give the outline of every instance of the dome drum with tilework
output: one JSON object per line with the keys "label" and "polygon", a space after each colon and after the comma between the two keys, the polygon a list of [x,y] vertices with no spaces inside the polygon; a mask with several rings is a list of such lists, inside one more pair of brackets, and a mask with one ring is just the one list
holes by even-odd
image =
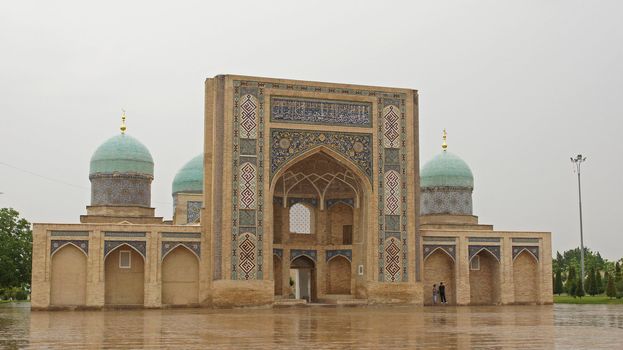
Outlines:
{"label": "dome drum with tilework", "polygon": [[472,195],[474,184],[473,175],[470,168],[460,157],[448,152],[444,149],[442,152],[436,156],[422,167],[420,174],[421,201],[420,210],[421,215],[439,214],[456,215],[472,215]]}
{"label": "dome drum with tilework", "polygon": [[97,148],[91,158],[89,176],[91,183],[91,206],[132,206],[151,207],[151,184],[154,173],[154,162],[149,150],[138,140],[126,134],[122,133],[109,139]]}

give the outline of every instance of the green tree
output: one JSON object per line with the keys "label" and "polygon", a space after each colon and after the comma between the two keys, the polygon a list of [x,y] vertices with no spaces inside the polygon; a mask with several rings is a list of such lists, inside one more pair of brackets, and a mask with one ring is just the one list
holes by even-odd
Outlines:
{"label": "green tree", "polygon": [[582,281],[581,279],[578,279],[575,284],[574,298],[576,296],[581,298],[581,297],[585,295],[585,292]]}
{"label": "green tree", "polygon": [[19,217],[19,213],[15,210],[11,208],[0,208],[0,288],[8,288],[12,287],[29,288],[31,277],[32,245],[32,233],[30,223],[24,219]]}
{"label": "green tree", "polygon": [[617,291],[615,285],[614,280],[609,274],[606,270],[605,277],[607,281],[606,290],[606,294],[609,298],[613,298],[617,296]]}
{"label": "green tree", "polygon": [[603,294],[605,290],[604,285],[601,274],[601,271],[598,270],[597,269],[595,278],[597,290],[597,294]]}
{"label": "green tree", "polygon": [[621,267],[619,263],[620,262],[616,262],[615,267],[614,279],[615,283],[617,283],[623,280],[622,272],[621,271]]}
{"label": "green tree", "polygon": [[593,280],[594,275],[594,271],[592,267],[589,270],[585,280],[584,283],[586,285],[585,292],[590,295],[594,295],[593,292],[592,286],[594,285],[594,278]]}
{"label": "green tree", "polygon": [[562,274],[560,268],[556,273],[555,275],[554,284],[554,294],[556,294],[560,295],[565,290],[563,289]]}
{"label": "green tree", "polygon": [[575,268],[572,264],[569,268],[565,285],[565,289],[568,294],[574,296],[575,290],[575,283],[576,277]]}

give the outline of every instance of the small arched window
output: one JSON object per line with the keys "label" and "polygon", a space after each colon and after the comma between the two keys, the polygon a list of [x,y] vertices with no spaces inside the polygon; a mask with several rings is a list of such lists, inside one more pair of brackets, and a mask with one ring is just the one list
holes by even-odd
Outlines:
{"label": "small arched window", "polygon": [[312,214],[310,208],[300,203],[296,203],[290,208],[289,213],[289,226],[290,232],[294,233],[303,234],[311,234],[311,224]]}

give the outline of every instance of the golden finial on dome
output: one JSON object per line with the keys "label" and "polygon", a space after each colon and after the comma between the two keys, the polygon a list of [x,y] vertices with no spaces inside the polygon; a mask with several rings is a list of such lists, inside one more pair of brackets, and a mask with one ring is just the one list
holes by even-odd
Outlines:
{"label": "golden finial on dome", "polygon": [[122,134],[125,134],[126,129],[127,129],[125,121],[126,119],[126,114],[125,110],[122,109],[122,116],[121,118],[122,120],[120,128]]}
{"label": "golden finial on dome", "polygon": [[442,147],[443,151],[447,151],[446,150],[448,146],[447,145],[446,138],[447,140],[447,133],[445,127],[443,130],[443,140]]}

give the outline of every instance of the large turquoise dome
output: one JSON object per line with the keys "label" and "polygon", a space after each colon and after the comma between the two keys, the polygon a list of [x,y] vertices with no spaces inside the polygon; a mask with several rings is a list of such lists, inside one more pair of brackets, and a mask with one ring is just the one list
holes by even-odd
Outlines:
{"label": "large turquoise dome", "polygon": [[474,183],[472,172],[467,163],[457,156],[444,150],[423,166],[420,173],[420,184],[421,188],[445,187],[456,187],[473,188]]}
{"label": "large turquoise dome", "polygon": [[203,193],[204,168],[203,163],[204,158],[203,153],[195,157],[188,162],[179,170],[174,179],[172,186],[172,193],[174,194],[182,192],[189,193]]}
{"label": "large turquoise dome", "polygon": [[154,164],[153,159],[148,149],[138,140],[126,134],[119,134],[109,139],[99,146],[92,156],[90,163],[90,175],[99,174],[124,173],[131,173],[153,176],[154,172]]}

